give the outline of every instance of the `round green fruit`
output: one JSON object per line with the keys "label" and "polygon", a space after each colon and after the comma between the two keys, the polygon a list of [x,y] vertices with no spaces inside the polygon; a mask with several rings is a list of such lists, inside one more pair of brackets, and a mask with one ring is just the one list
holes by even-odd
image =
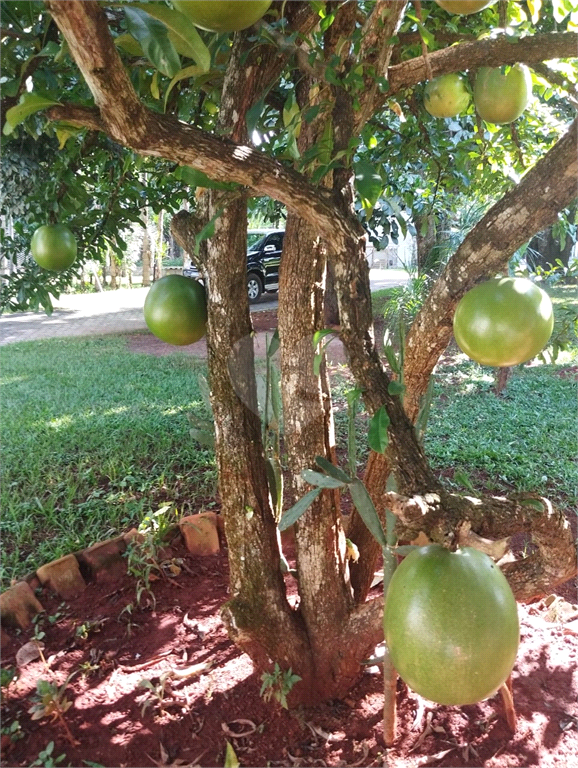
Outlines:
{"label": "round green fruit", "polygon": [[53,271],[62,271],[71,266],[77,257],[77,245],[76,240],[70,229],[62,224],[42,225],[35,231],[31,240],[31,252],[34,259],[42,268]]}
{"label": "round green fruit", "polygon": [[400,677],[417,693],[427,699],[443,705],[464,705],[476,703],[492,695],[509,676],[515,662],[519,640],[519,626],[515,598],[503,574],[490,558],[478,550],[465,548],[453,553],[438,544],[418,548],[404,559],[392,577],[387,593],[384,612],[384,634],[392,662]]}
{"label": "round green fruit", "polygon": [[456,309],[453,322],[454,337],[461,350],[472,359],[483,365],[501,367],[512,366],[528,361],[541,351],[547,343],[552,333],[554,322],[552,303],[548,295],[527,278],[497,278],[478,284],[463,296]]}
{"label": "round green fruit", "polygon": [[467,108],[470,102],[470,96],[463,77],[457,73],[451,73],[435,78],[427,83],[424,93],[424,106],[427,112],[436,118],[447,118],[456,116]]}
{"label": "round green fruit", "polygon": [[467,15],[475,13],[487,7],[495,2],[495,0],[436,0],[437,4],[449,13],[461,15]]}
{"label": "round green fruit", "polygon": [[478,70],[474,86],[474,102],[476,110],[482,119],[495,124],[504,124],[512,122],[522,114],[527,105],[532,93],[532,84],[531,77],[528,67],[518,63],[511,67],[487,68],[483,67]]}
{"label": "round green fruit", "polygon": [[226,33],[242,30],[251,26],[264,16],[271,4],[272,0],[173,0],[173,6],[190,20],[196,26],[205,30]]}
{"label": "round green fruit", "polygon": [[207,311],[205,289],[198,281],[179,275],[167,275],[153,284],[146,297],[144,305],[144,317],[149,330],[158,338],[170,344],[180,346],[192,344],[202,338],[206,331]]}

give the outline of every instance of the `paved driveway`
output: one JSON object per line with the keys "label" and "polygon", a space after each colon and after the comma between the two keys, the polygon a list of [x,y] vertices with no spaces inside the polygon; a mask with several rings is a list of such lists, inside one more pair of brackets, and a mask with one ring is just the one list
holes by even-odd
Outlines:
{"label": "paved driveway", "polygon": [[[103,335],[117,333],[128,333],[146,329],[143,313],[143,307],[148,288],[136,288],[88,294],[63,295],[59,300],[54,302],[54,311],[51,316],[41,313],[26,312],[0,316],[0,345],[31,340],[75,336]],[[371,286],[373,290],[405,282],[407,275],[403,270],[375,270],[370,271]],[[266,295],[250,308],[254,312],[274,308],[278,305],[276,295]]]}

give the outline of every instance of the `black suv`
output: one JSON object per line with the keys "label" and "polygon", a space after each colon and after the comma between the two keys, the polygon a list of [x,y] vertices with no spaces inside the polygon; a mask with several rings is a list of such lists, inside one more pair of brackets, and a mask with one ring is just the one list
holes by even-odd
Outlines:
{"label": "black suv", "polygon": [[[247,256],[247,289],[250,302],[254,302],[258,300],[264,291],[273,292],[278,290],[279,268],[283,244],[284,230],[274,230],[262,236],[249,246]],[[195,266],[183,269],[183,275],[199,280],[199,273]],[[255,237],[254,233],[249,233],[249,243],[251,239],[251,234]]]}

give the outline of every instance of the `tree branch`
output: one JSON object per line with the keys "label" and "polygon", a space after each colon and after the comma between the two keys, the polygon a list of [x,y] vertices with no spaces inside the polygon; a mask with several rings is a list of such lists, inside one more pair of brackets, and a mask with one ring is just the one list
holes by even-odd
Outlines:
{"label": "tree branch", "polygon": [[[396,532],[401,540],[413,540],[423,531],[432,541],[449,546],[473,546],[501,560],[512,535],[521,532],[529,533],[537,551],[524,558],[503,563],[501,567],[519,601],[528,601],[545,595],[557,585],[573,577],[578,571],[576,546],[569,521],[562,512],[555,509],[549,500],[532,494],[523,494],[510,498],[487,495],[481,499],[442,492],[407,497],[394,493],[385,493],[382,499],[382,516],[386,507],[398,517]],[[495,540],[505,536],[501,542]]]}
{"label": "tree branch", "polygon": [[566,134],[538,161],[517,186],[496,203],[468,234],[436,282],[412,325],[406,341],[404,379],[407,389],[404,405],[410,418],[415,420],[419,411],[420,400],[426,390],[430,374],[451,339],[453,313],[460,298],[481,279],[488,278],[505,269],[512,254],[535,234],[554,223],[559,212],[565,208],[577,197],[578,160],[576,154],[578,135],[578,120],[575,120]]}
{"label": "tree branch", "polygon": [[[547,60],[569,58],[575,58],[578,42],[578,34],[571,32],[556,32],[524,37],[517,40],[504,36],[462,43],[433,52],[428,56],[433,77],[456,71],[474,70],[482,66],[497,67],[503,65],[512,65],[519,62],[531,65]],[[388,75],[390,89],[383,99],[383,103],[399,90],[412,87],[428,78],[426,67],[422,55],[389,68]]]}
{"label": "tree branch", "polygon": [[[364,235],[354,217],[336,212],[330,191],[312,185],[300,174],[271,159],[251,146],[240,146],[224,138],[211,135],[169,116],[157,114],[147,109],[140,101],[125,71],[108,29],[104,13],[95,0],[47,0],[47,5],[68,43],[70,51],[90,88],[100,113],[101,126],[115,141],[144,155],[163,157],[204,172],[217,181],[236,182],[251,189],[254,193],[273,197],[310,222],[328,240],[333,240],[337,248],[346,248],[348,243],[356,242]],[[94,112],[75,112],[77,123],[96,128]]]}

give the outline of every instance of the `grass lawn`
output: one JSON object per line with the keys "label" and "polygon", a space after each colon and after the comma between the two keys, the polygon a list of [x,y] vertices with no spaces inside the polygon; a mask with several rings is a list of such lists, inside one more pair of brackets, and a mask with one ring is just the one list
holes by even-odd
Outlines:
{"label": "grass lawn", "polygon": [[2,460],[2,584],[5,588],[11,577],[25,575],[43,563],[125,530],[168,501],[186,514],[201,500],[214,496],[216,473],[212,451],[201,449],[189,436],[188,410],[207,417],[195,376],[204,366],[190,358],[176,355],[165,359],[129,353],[121,336],[102,339],[61,339],[8,345],[1,350],[2,417],[1,422]]}
{"label": "grass lawn", "polygon": [[[190,438],[187,411],[209,417],[197,384],[197,374],[205,371],[205,363],[180,355],[159,358],[127,351],[124,336],[99,339],[62,339],[9,345],[1,349],[2,532],[2,588],[50,560],[126,530],[168,502],[180,514],[215,504],[216,472],[213,454]],[[498,398],[492,391],[494,373],[458,355],[437,370],[435,396],[426,437],[426,449],[434,467],[453,488],[507,492],[517,490],[537,490],[568,509],[576,507],[576,382],[568,368],[578,365],[578,345],[561,354],[557,364],[520,366],[513,370],[506,391]],[[335,381],[336,415],[339,445],[347,447],[347,433],[344,390],[352,386],[345,376]],[[366,420],[361,412],[357,428],[360,459],[366,451]],[[577,300],[575,286],[555,289],[554,301]]]}

